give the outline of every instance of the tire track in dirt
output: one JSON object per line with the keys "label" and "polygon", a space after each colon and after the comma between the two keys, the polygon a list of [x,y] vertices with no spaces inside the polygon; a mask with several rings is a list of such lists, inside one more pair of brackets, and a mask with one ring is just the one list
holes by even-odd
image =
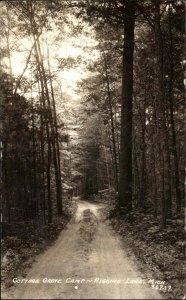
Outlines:
{"label": "tire track in dirt", "polygon": [[[62,232],[56,242],[44,253],[38,256],[37,260],[33,265],[25,279],[35,278],[39,278],[40,282],[37,284],[18,284],[12,289],[3,295],[3,299],[161,299],[161,296],[147,285],[142,286],[138,285],[133,286],[113,283],[112,280],[124,280],[128,278],[141,278],[142,274],[139,273],[135,265],[128,257],[121,247],[120,240],[106,223],[102,221],[102,215],[99,211],[104,205],[91,203],[83,201],[79,201],[77,211],[74,219],[68,225],[67,229]],[[60,280],[60,282],[42,282],[43,278]]]}

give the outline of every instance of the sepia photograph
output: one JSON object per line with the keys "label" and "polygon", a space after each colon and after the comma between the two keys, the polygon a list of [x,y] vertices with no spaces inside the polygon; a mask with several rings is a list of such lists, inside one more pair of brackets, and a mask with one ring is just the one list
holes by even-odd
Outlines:
{"label": "sepia photograph", "polygon": [[0,0],[0,172],[1,226],[1,299],[186,299],[185,233],[186,229],[185,190],[185,93],[186,87],[185,0]]}

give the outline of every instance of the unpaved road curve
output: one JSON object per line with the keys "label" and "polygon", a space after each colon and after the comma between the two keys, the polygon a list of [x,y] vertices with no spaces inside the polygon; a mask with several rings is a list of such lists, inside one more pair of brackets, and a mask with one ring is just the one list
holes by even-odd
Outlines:
{"label": "unpaved road curve", "polygon": [[[33,265],[26,279],[39,279],[40,283],[18,283],[8,294],[4,294],[3,299],[98,299],[161,299],[161,296],[147,285],[137,284],[127,284],[125,280],[138,279],[142,276],[137,269],[133,261],[129,259],[120,244],[120,240],[106,223],[101,222],[99,212],[100,204],[96,204],[80,201],[78,207],[75,218],[69,224],[66,230],[63,231],[56,242],[44,253],[38,256],[36,261]],[[58,279],[59,283],[45,283],[42,281],[46,279]],[[103,279],[108,279],[107,283],[103,283]],[[110,280],[118,280],[115,284]]]}

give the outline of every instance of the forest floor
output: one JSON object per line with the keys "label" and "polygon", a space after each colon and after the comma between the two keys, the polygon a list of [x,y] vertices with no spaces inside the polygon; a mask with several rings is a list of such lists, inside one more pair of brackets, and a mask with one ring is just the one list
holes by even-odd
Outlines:
{"label": "forest floor", "polygon": [[158,290],[154,289],[151,281],[145,277],[147,276],[138,270],[135,260],[127,254],[123,248],[119,235],[114,232],[110,225],[110,221],[104,218],[104,204],[82,201],[78,201],[76,214],[59,236],[56,242],[43,253],[37,256],[36,260],[33,264],[25,278],[18,276],[19,280],[12,288],[4,290],[2,299],[102,299],[162,299]]}
{"label": "forest floor", "polygon": [[115,209],[111,210],[109,208],[107,218],[109,219],[114,230],[121,236],[123,247],[127,254],[135,260],[138,266],[138,269],[148,278],[152,278],[153,280],[165,282],[163,285],[152,282],[153,287],[158,290],[168,299],[186,299],[186,290],[184,290],[185,266],[185,242],[184,221],[180,219],[167,220],[167,224],[166,229],[162,229],[161,225],[161,220],[155,219],[151,213],[140,212],[135,210],[126,216],[121,216]]}
{"label": "forest floor", "polygon": [[76,209],[76,202],[72,201],[69,205],[65,205],[65,214],[59,217],[54,215],[53,224],[46,224],[41,220],[38,219],[33,221],[20,221],[15,224],[4,224],[2,229],[1,252],[1,282],[2,288],[6,290],[10,288],[14,285],[13,278],[20,277],[24,278],[27,274],[37,255],[43,252],[48,249],[58,237],[61,231],[65,228],[71,217]]}

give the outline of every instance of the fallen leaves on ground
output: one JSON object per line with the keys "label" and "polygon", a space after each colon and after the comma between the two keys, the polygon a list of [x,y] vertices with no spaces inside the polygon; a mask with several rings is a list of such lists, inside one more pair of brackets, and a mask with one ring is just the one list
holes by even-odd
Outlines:
{"label": "fallen leaves on ground", "polygon": [[[4,223],[3,228],[3,237],[1,245],[1,254],[2,258],[1,275],[3,288],[10,288],[13,284],[13,278],[18,277],[25,277],[28,271],[36,256],[47,248],[58,236],[62,229],[64,229],[70,218],[71,213],[67,212],[69,214],[64,214],[60,216],[55,216],[52,224],[43,224],[42,220],[20,221],[13,224],[8,224]],[[73,211],[75,205],[73,202],[68,208],[68,210]]]}
{"label": "fallen leaves on ground", "polygon": [[141,263],[140,267],[147,276],[152,276],[157,280],[164,280],[172,288],[170,292],[165,291],[164,296],[169,299],[183,299],[184,295],[184,250],[185,246],[184,235],[184,223],[181,219],[177,220],[168,220],[166,229],[162,229],[160,219],[154,219],[153,215],[138,212],[137,210],[132,212],[125,216],[120,216],[115,209],[110,212],[109,218],[113,228],[119,233],[122,238],[125,248],[128,249],[128,253],[133,252],[136,258]]}

